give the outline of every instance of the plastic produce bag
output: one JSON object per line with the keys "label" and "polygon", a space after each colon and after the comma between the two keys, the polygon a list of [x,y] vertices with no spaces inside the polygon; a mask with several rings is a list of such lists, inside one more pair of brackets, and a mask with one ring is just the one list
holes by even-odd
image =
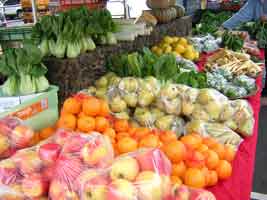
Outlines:
{"label": "plastic produce bag", "polygon": [[211,137],[217,140],[219,143],[227,145],[231,145],[233,147],[237,150],[238,146],[240,145],[243,140],[238,134],[226,126],[222,124],[218,123],[211,123],[198,120],[193,120],[186,125],[186,132],[189,133],[196,132],[203,136],[204,137]]}
{"label": "plastic produce bag", "polygon": [[11,117],[7,117],[0,120],[0,159],[7,158],[16,152],[17,150],[31,146],[31,142],[34,136],[34,131],[30,128],[24,125],[23,124],[19,119]]}
{"label": "plastic produce bag", "polygon": [[[58,181],[69,183],[69,187],[73,186],[75,179],[85,170],[91,168],[104,168],[111,165],[113,158],[113,149],[108,138],[98,133],[92,133],[88,135],[62,130],[58,130],[54,136],[36,146],[18,151],[13,156],[6,160],[0,161],[0,191],[3,186],[15,191],[19,194],[25,196],[27,200],[40,199],[47,196],[49,189],[49,184]],[[57,187],[52,186],[53,189],[57,190]]]}
{"label": "plastic produce bag", "polygon": [[208,200],[216,200],[216,198],[211,192],[207,191],[208,190],[200,189],[190,188],[184,185],[178,186],[175,185],[172,190],[173,190],[174,198],[173,200]]}
{"label": "plastic produce bag", "polygon": [[[110,167],[104,170],[91,170],[93,169],[86,170],[77,178],[74,191],[71,192],[76,194],[77,199],[83,200],[94,199],[98,200],[105,199],[145,200],[156,200],[171,199],[172,191],[170,178],[171,168],[171,163],[159,149],[140,149],[138,151],[123,155],[114,160],[114,161]],[[60,198],[51,198],[55,200]]]}

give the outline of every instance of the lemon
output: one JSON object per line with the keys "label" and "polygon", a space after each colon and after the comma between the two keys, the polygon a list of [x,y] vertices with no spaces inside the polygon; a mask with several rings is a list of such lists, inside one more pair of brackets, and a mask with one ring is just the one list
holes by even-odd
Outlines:
{"label": "lemon", "polygon": [[175,47],[175,51],[179,53],[179,54],[183,54],[186,50],[185,47],[179,44]]}
{"label": "lemon", "polygon": [[171,44],[173,41],[171,37],[169,36],[165,36],[163,40],[165,42],[163,43]]}
{"label": "lemon", "polygon": [[191,60],[191,61],[195,59],[195,53],[189,49],[187,49],[183,55],[183,57],[189,60]]}
{"label": "lemon", "polygon": [[174,37],[172,38],[174,43],[178,42],[180,38],[178,37]]}
{"label": "lemon", "polygon": [[191,45],[187,45],[187,49],[191,51],[195,51],[194,47]]}
{"label": "lemon", "polygon": [[164,50],[164,53],[171,53],[172,51],[172,47],[171,46],[167,46]]}
{"label": "lemon", "polygon": [[158,48],[155,52],[158,56],[162,55],[163,51],[162,49]]}
{"label": "lemon", "polygon": [[166,43],[162,45],[162,49],[165,49],[169,47],[170,45]]}
{"label": "lemon", "polygon": [[193,59],[198,60],[199,58],[199,53],[200,52],[196,51],[194,53],[195,58]]}
{"label": "lemon", "polygon": [[184,38],[182,36],[179,40],[179,44],[185,46],[188,44],[187,40]]}
{"label": "lemon", "polygon": [[154,46],[151,48],[152,52],[157,52],[155,51],[159,48],[156,46]]}
{"label": "lemon", "polygon": [[177,57],[181,57],[181,54],[175,51],[173,51],[172,54]]}

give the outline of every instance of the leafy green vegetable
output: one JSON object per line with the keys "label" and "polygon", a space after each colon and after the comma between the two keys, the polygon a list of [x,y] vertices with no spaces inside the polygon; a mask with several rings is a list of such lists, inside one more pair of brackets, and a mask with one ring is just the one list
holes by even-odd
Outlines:
{"label": "leafy green vegetable", "polygon": [[0,73],[8,77],[7,80],[2,87],[3,94],[7,96],[12,96],[20,94],[21,95],[25,95],[32,94],[36,92],[46,90],[49,86],[48,82],[44,76],[47,72],[47,68],[41,63],[42,57],[41,50],[34,45],[30,43],[26,42],[23,48],[19,48],[15,49],[11,48],[6,50],[0,58]]}
{"label": "leafy green vegetable", "polygon": [[244,44],[244,40],[240,37],[237,35],[230,33],[232,32],[225,31],[222,37],[222,39],[223,45],[229,49],[233,50],[234,51],[239,51],[243,48]]}
{"label": "leafy green vegetable", "polygon": [[185,72],[178,74],[175,80],[175,82],[179,84],[183,84],[196,88],[207,88],[207,79],[206,74],[202,72],[191,71],[189,72]]}

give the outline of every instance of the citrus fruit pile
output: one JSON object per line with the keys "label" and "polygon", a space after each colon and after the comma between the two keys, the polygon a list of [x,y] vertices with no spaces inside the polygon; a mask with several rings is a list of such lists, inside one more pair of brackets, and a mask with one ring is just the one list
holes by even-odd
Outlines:
{"label": "citrus fruit pile", "polygon": [[164,53],[172,53],[176,56],[181,56],[191,61],[196,60],[199,58],[199,51],[198,53],[195,49],[189,42],[186,38],[180,37],[182,38],[176,37],[165,36],[161,42],[157,45],[153,46],[151,50],[156,54],[160,56],[161,55]]}

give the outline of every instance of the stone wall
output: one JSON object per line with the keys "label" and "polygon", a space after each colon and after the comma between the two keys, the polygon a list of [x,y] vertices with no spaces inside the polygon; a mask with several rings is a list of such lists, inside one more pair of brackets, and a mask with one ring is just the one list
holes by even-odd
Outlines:
{"label": "stone wall", "polygon": [[161,24],[156,26],[151,34],[152,35],[139,37],[133,42],[122,42],[116,45],[112,46],[98,46],[96,50],[92,52],[80,55],[77,59],[65,59],[49,58],[45,60],[45,63],[48,68],[48,74],[47,76],[50,82],[51,83],[59,86],[59,97],[60,103],[67,97],[73,94],[82,89],[87,88],[92,85],[95,80],[105,73],[104,63],[105,63],[107,57],[112,55],[119,54],[123,52],[130,52],[140,50],[145,46],[150,47],[161,40],[165,35],[178,36],[185,36],[191,34],[192,24],[191,17],[186,16],[182,18],[175,20],[167,24]]}

